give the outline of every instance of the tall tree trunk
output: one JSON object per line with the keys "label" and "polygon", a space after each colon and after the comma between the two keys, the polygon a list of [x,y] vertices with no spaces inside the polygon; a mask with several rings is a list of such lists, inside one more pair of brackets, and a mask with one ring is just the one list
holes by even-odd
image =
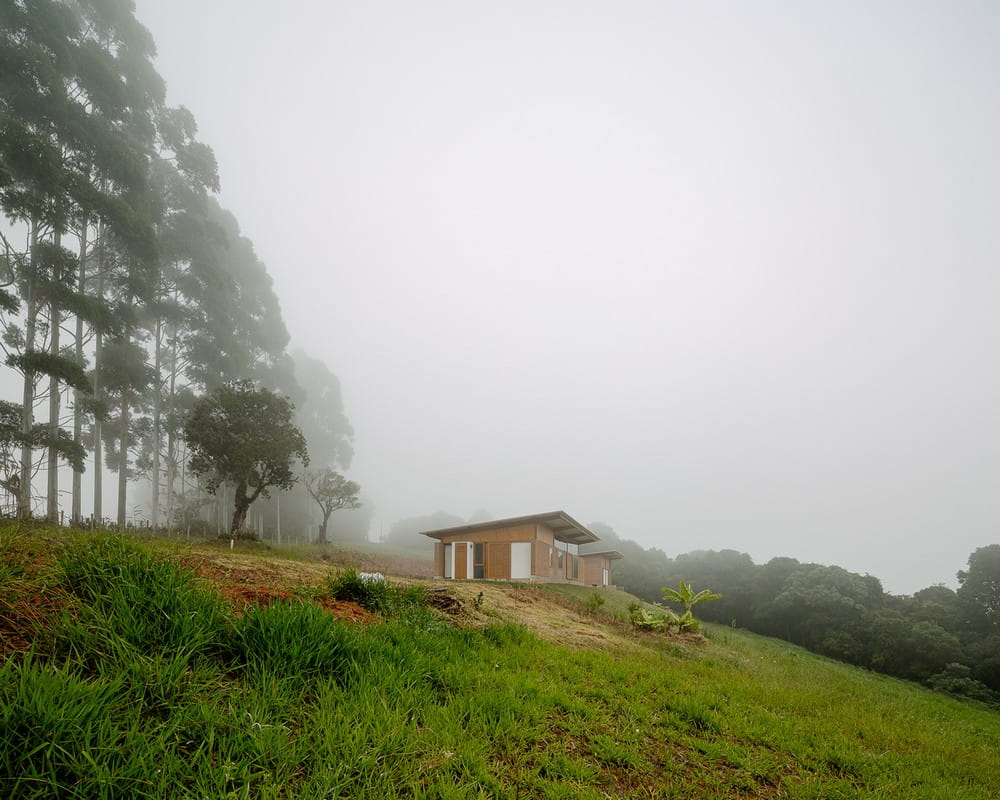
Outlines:
{"label": "tall tree trunk", "polygon": [[[17,512],[18,519],[29,519],[32,514],[32,477],[33,455],[30,439],[34,422],[34,391],[35,371],[30,369],[25,369],[23,379],[22,410],[22,429],[23,440],[21,450],[20,481]],[[29,265],[25,291],[25,354],[34,350],[37,316],[38,309],[35,288],[37,262],[38,224],[36,220],[31,220]]]}
{"label": "tall tree trunk", "polygon": [[[60,383],[57,376],[51,375],[49,379],[49,415],[48,426],[49,444],[47,450],[47,506],[46,517],[49,522],[55,524],[59,523],[58,472],[58,451],[55,446],[60,428]],[[52,301],[49,306],[50,310],[50,355],[55,358],[59,356],[60,340],[61,312],[56,302]],[[61,233],[57,229],[54,239],[55,248],[61,248]],[[59,280],[62,275],[54,275],[52,279]]]}
{"label": "tall tree trunk", "polygon": [[163,330],[162,321],[157,319],[155,328],[154,379],[153,389],[152,434],[152,497],[151,524],[154,529],[158,528],[160,523],[159,509],[160,499],[160,454],[161,432],[161,405],[162,401],[161,380],[162,345],[161,338]]}
{"label": "tall tree trunk", "polygon": [[[80,244],[77,289],[81,297],[85,295],[86,284],[86,263],[88,240],[89,220],[84,216],[80,238]],[[74,469],[72,479],[71,520],[73,525],[79,526],[82,521],[82,472]],[[83,413],[81,408],[83,393],[78,389],[74,389],[74,412],[73,433],[74,443],[78,446],[82,446]],[[79,313],[76,317],[75,344],[75,361],[82,368],[84,363],[83,352],[83,320]]]}
{"label": "tall tree trunk", "polygon": [[[97,525],[103,524],[103,459],[101,410],[95,413],[93,430],[94,464],[94,490],[93,517]],[[95,336],[94,372],[93,388],[95,401],[99,404],[103,400],[102,393],[101,372],[103,353],[103,333],[98,327]],[[96,297],[103,303],[104,291],[105,248],[105,232],[103,222],[98,221],[97,238],[97,260],[98,282]]]}
{"label": "tall tree trunk", "polygon": [[[93,430],[93,447],[94,489],[93,516],[97,525],[103,524],[103,463],[102,422],[100,410],[95,415]],[[103,339],[102,333],[98,331],[95,337],[95,361],[93,385],[96,399],[101,400],[101,373],[100,373]]]}
{"label": "tall tree trunk", "polygon": [[[170,341],[170,374],[168,391],[166,401],[168,421],[167,448],[166,491],[167,492],[166,513],[168,529],[173,523],[173,503],[177,461],[174,410],[177,370],[177,333],[176,324],[171,326],[172,334]],[[174,296],[176,301],[177,292],[175,289]],[[182,497],[183,495],[183,478],[182,480]]]}
{"label": "tall tree trunk", "polygon": [[[50,441],[47,450],[47,510],[46,517],[50,523],[59,523],[59,497],[58,462],[59,454],[55,445],[58,440],[60,416],[61,396],[59,379],[55,376],[49,376],[49,413],[48,430]],[[50,354],[57,357],[59,350],[59,333],[61,321],[59,309],[54,304],[50,310],[51,323]]]}
{"label": "tall tree trunk", "polygon": [[120,438],[118,472],[118,487],[117,522],[119,529],[125,530],[127,519],[127,482],[128,448],[130,392],[123,391],[122,396],[119,434]]}

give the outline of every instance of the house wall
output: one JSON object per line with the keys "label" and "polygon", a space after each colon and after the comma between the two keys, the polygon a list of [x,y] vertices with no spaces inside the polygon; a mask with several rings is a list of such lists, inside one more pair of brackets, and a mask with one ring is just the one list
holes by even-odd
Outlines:
{"label": "house wall", "polygon": [[435,542],[434,547],[434,574],[437,576],[445,576],[445,562],[444,545],[440,542]]}
{"label": "house wall", "polygon": [[476,543],[523,541],[532,541],[535,537],[535,525],[520,525],[522,526],[486,529],[474,532],[461,532],[441,537],[440,541],[443,543],[463,541]]}
{"label": "house wall", "polygon": [[[579,557],[577,579],[572,578],[572,566],[577,547],[556,541],[553,530],[540,522],[523,525],[483,529],[473,532],[460,532],[443,536],[435,545],[435,574],[441,576],[446,574],[444,544],[452,544],[456,554],[454,577],[460,579],[473,578],[473,548],[469,548],[468,562],[462,557],[460,543],[484,544],[483,578],[495,580],[531,580],[554,582],[586,583],[587,558]],[[522,544],[526,546],[512,548],[511,544]],[[599,583],[601,574],[599,567],[597,573]]]}
{"label": "house wall", "polygon": [[555,570],[555,563],[553,557],[553,548],[555,543],[553,530],[542,523],[535,526],[535,539],[532,552],[532,577],[539,580],[547,581],[556,577]]}
{"label": "house wall", "polygon": [[603,586],[603,569],[610,569],[610,560],[606,557],[590,557],[582,556],[581,574],[581,578],[584,584],[592,586]]}

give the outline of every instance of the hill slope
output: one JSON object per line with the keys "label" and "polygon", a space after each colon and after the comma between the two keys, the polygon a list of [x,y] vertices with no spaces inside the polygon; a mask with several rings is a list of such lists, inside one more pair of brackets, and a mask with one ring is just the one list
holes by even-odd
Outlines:
{"label": "hill slope", "polygon": [[635,632],[611,618],[596,619],[555,591],[495,584],[436,584],[411,578],[389,587],[364,583],[325,564],[215,548],[141,545],[118,539],[39,532],[3,536],[0,580],[0,795],[22,797],[387,797],[939,798],[994,798],[1000,794],[1000,714],[807,654],[789,645],[722,628],[709,628],[707,640],[682,640]]}

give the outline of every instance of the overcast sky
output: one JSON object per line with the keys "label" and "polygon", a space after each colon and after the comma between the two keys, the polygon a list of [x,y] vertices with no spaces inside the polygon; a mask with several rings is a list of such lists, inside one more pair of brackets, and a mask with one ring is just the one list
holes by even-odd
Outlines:
{"label": "overcast sky", "polygon": [[674,555],[694,549],[735,548],[763,561],[780,554],[882,577],[887,590],[906,593],[953,578],[974,548],[1000,540],[1000,260],[1000,4],[993,2],[469,2],[314,2],[310,0],[138,0],[137,16],[154,34],[170,103],[189,106],[220,162],[223,204],[233,210],[273,276],[294,344],[323,359],[339,377],[356,438],[351,478],[360,481],[376,505],[376,526],[435,510],[508,516],[558,509]]}

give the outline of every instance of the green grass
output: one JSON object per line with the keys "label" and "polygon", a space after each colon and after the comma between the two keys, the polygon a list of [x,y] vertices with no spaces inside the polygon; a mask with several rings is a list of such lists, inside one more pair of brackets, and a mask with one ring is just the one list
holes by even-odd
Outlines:
{"label": "green grass", "polygon": [[[367,625],[339,622],[305,598],[235,615],[201,582],[148,546],[113,538],[73,538],[67,546],[40,547],[38,538],[9,536],[0,541],[12,567],[0,573],[1,606],[10,622],[26,587],[65,597],[30,652],[11,652],[0,670],[0,796],[22,798],[548,798],[896,798],[964,800],[996,798],[1000,784],[1000,713],[820,658],[783,643],[711,625],[701,646],[646,634],[620,649],[571,649],[540,640],[511,619],[482,628],[459,627],[419,603],[419,593],[388,585],[374,601],[382,615]],[[327,593],[350,582],[333,577],[316,592]]]}
{"label": "green grass", "polygon": [[588,601],[594,595],[602,597],[604,601],[597,610],[597,616],[604,615],[621,620],[629,620],[629,607],[631,603],[639,602],[644,606],[652,608],[651,605],[624,591],[608,588],[588,587],[569,584],[547,584],[540,588],[566,600],[582,609],[586,609]]}

